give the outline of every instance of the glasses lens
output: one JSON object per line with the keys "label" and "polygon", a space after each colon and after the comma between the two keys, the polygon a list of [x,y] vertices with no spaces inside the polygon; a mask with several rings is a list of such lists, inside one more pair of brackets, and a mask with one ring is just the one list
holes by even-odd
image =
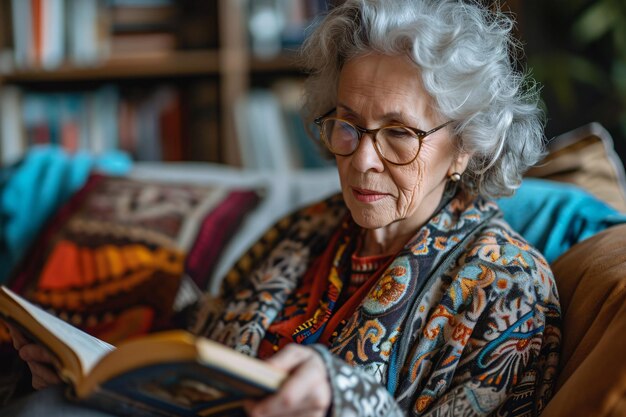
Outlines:
{"label": "glasses lens", "polygon": [[332,153],[339,155],[348,155],[354,152],[358,145],[359,141],[359,134],[355,127],[346,122],[331,118],[324,121],[322,125],[322,133],[327,145]]}
{"label": "glasses lens", "polygon": [[420,145],[420,140],[414,132],[402,126],[392,126],[383,128],[379,131],[376,139],[377,145],[382,156],[390,162],[400,164],[407,163],[413,160],[419,151]]}

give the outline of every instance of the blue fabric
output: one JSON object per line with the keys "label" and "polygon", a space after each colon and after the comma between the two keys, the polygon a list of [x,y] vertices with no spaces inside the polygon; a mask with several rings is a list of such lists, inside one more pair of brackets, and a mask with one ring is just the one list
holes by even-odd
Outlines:
{"label": "blue fabric", "polygon": [[22,161],[16,166],[10,169],[10,175],[4,177],[0,194],[0,216],[2,223],[0,241],[0,283],[6,281],[16,263],[22,256],[48,218],[76,191],[85,183],[91,171],[95,170],[112,175],[121,175],[127,173],[132,165],[132,161],[125,153],[114,151],[97,156],[84,152],[80,152],[70,155],[58,146],[39,146],[31,148]]}
{"label": "blue fabric", "polygon": [[525,179],[523,183],[514,196],[497,200],[507,222],[533,245],[543,253],[548,262],[552,262],[573,245],[611,226],[626,222],[626,214],[619,212],[576,186],[559,182],[535,179]]}

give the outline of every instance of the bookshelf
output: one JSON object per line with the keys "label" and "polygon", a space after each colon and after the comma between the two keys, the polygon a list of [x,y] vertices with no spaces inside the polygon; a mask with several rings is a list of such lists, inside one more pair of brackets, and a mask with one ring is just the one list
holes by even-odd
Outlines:
{"label": "bookshelf", "polygon": [[[115,0],[0,0],[0,98],[5,90],[9,98],[0,102],[0,124],[3,112],[12,116],[23,113],[25,109],[14,109],[19,101],[12,96],[34,96],[44,103],[62,96],[95,91],[96,98],[86,97],[86,102],[97,99],[99,89],[116,89],[118,97],[124,97],[130,89],[135,96],[137,89],[151,90],[165,86],[176,93],[183,130],[178,139],[186,144],[171,158],[161,154],[162,160],[195,160],[222,163],[234,166],[243,166],[241,135],[241,118],[236,117],[238,103],[254,90],[285,79],[303,78],[296,65],[293,45],[269,56],[255,55],[250,26],[250,14],[257,3],[246,0],[153,0],[154,8],[144,15],[153,19],[145,33],[146,44],[158,45],[156,50],[139,50],[110,53],[111,45],[123,45],[110,34],[107,53],[100,52],[84,59],[75,51],[91,51],[75,39],[81,28],[70,20],[80,12],[67,12],[90,3],[96,8],[90,14],[101,13],[103,5],[135,5],[141,3],[150,5],[151,1]],[[16,13],[14,9],[25,5],[43,10],[61,7],[66,40],[60,56],[50,58],[54,53],[46,54],[47,39],[38,43],[31,39],[35,53],[24,51],[23,21],[16,25],[15,17],[27,15],[24,9]],[[275,7],[288,7],[301,2],[301,10],[322,10],[327,2],[319,0],[295,0],[291,2],[274,2]],[[7,133],[0,133],[0,158],[6,164],[5,151]],[[158,15],[171,17],[174,23],[161,29]],[[113,28],[111,15],[119,16],[118,10],[108,10],[105,21]],[[42,36],[35,22],[31,23],[31,37]],[[31,145],[26,125],[26,137],[20,139],[24,149]],[[130,20],[142,19],[135,6],[134,15],[128,14]],[[264,81],[259,86],[256,80],[261,77]],[[144,107],[155,107],[151,104],[140,103]],[[93,44],[92,49],[101,49],[100,45]],[[131,37],[141,37],[131,30]],[[88,17],[90,12],[81,9]],[[156,98],[165,95],[157,92]]]}
{"label": "bookshelf", "polygon": [[68,82],[90,80],[115,80],[131,78],[168,77],[180,77],[201,75],[215,75],[219,74],[218,55],[218,50],[203,50],[199,51],[174,51],[166,55],[115,57],[103,61],[93,66],[79,66],[66,63],[51,71],[39,68],[29,69],[17,69],[1,76],[4,83],[55,82]]}

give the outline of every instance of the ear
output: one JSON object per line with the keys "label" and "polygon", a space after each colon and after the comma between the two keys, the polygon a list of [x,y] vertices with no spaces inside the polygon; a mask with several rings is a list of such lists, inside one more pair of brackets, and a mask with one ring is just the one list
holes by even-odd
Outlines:
{"label": "ear", "polygon": [[463,174],[467,167],[471,156],[471,154],[466,152],[459,152],[455,159],[453,161],[449,168],[448,173],[448,177],[454,173]]}

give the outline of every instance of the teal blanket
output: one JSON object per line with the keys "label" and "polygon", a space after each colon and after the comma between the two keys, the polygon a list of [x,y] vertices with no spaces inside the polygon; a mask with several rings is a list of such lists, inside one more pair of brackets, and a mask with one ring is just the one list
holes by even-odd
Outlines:
{"label": "teal blanket", "polygon": [[123,152],[109,152],[99,156],[94,156],[82,151],[71,155],[58,146],[39,146],[31,149],[20,163],[12,167],[3,169],[0,178],[1,183],[0,194],[0,284],[7,279],[16,263],[23,255],[45,222],[55,211],[62,204],[84,184],[93,169],[107,174],[120,175],[128,172],[132,165],[131,159]]}
{"label": "teal blanket", "polygon": [[621,213],[579,188],[569,184],[536,179],[525,179],[523,183],[514,196],[497,200],[508,223],[544,254],[548,262],[552,262],[573,245],[611,226],[626,222],[626,214]]}

